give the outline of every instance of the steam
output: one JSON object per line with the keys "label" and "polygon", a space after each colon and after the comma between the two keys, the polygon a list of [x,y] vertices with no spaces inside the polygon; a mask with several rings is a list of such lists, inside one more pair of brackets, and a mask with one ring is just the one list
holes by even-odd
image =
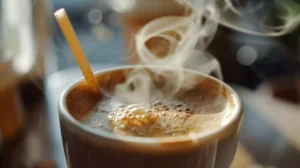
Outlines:
{"label": "steam", "polygon": [[[271,7],[277,6],[278,10],[279,11],[275,11],[274,18],[280,21],[280,25],[273,25],[267,22],[267,19],[271,14],[275,10],[269,8],[271,1],[260,1],[248,0],[244,1],[243,0],[244,4],[240,4],[241,0],[218,0],[218,10],[220,14],[220,18],[215,20],[222,25],[228,27],[237,31],[249,34],[260,36],[269,36],[274,37],[281,36],[287,34],[296,29],[300,22],[300,12],[299,14],[300,5],[294,2],[290,1],[274,1]],[[195,4],[198,0],[177,0],[178,2],[196,10]]]}
{"label": "steam", "polygon": [[126,102],[135,103],[145,103],[150,102],[151,94],[153,95],[152,89],[153,90],[155,90],[149,72],[146,71],[142,69],[136,68],[128,75],[130,77],[123,84],[117,85],[115,90],[115,94],[114,96]]}
{"label": "steam", "polygon": [[[216,9],[214,1],[198,1],[200,2],[196,5],[202,8],[194,10],[187,16],[168,16],[159,18],[152,21],[145,25],[135,36],[136,51],[142,65],[159,66],[155,68],[148,68],[148,70],[141,68],[137,68],[130,73],[126,82],[117,86],[115,90],[115,96],[124,100],[134,103],[149,103],[152,97],[161,98],[171,98],[183,91],[193,87],[195,81],[192,74],[186,74],[184,70],[185,68],[197,70],[199,65],[194,62],[200,62],[201,55],[206,56],[207,54],[205,50],[211,41],[216,32],[218,24],[215,20],[219,18],[219,14]],[[162,86],[158,89],[154,82],[155,78],[159,78],[159,80],[163,82]],[[151,40],[156,40],[156,43],[150,49],[147,43]]]}
{"label": "steam", "polygon": [[[250,34],[268,36],[279,36],[287,33],[293,30],[298,24],[300,20],[300,15],[296,13],[291,8],[285,7],[286,11],[285,15],[281,17],[282,21],[282,25],[278,26],[270,26],[264,23],[265,18],[264,16],[259,24],[250,24],[244,16],[244,11],[236,6],[242,6],[234,0],[176,0],[181,4],[186,6],[189,11],[188,15],[184,16],[167,16],[156,19],[146,24],[135,36],[135,49],[140,61],[140,65],[157,66],[162,68],[151,68],[147,70],[140,67],[133,70],[127,77],[128,78],[126,82],[117,86],[113,95],[132,103],[148,103],[154,97],[164,97],[171,98],[181,93],[182,90],[186,90],[193,87],[195,81],[193,76],[185,73],[184,69],[190,69],[203,72],[203,68],[210,69],[207,67],[200,66],[205,58],[209,57],[209,53],[206,52],[206,49],[213,39],[218,27],[219,23],[236,30]],[[264,7],[263,1],[250,9],[247,8],[247,12],[254,13]],[[152,74],[164,82],[163,86],[158,89],[154,83],[155,78]],[[153,45],[148,44],[153,41]],[[259,25],[259,30],[256,26]]]}

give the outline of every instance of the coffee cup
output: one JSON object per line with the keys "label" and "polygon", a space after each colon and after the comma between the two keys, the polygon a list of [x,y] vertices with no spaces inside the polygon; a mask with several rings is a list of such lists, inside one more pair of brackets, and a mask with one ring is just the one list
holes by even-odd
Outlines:
{"label": "coffee cup", "polygon": [[[94,168],[98,167],[123,168],[163,168],[167,167],[178,168],[230,168],[237,148],[239,132],[243,116],[243,111],[242,104],[238,96],[232,88],[223,82],[215,78],[205,74],[191,70],[183,69],[185,74],[193,75],[196,82],[195,88],[201,88],[224,96],[227,100],[229,109],[221,126],[204,132],[195,133],[192,135],[186,135],[166,137],[149,137],[127,136],[121,135],[111,132],[92,128],[79,121],[86,113],[91,110],[104,95],[97,93],[93,93],[83,79],[77,81],[65,89],[61,96],[59,103],[59,111],[62,139],[67,163],[69,168],[81,168],[85,167]],[[127,74],[138,67],[142,69],[167,69],[166,67],[152,66],[126,66],[105,70],[95,73],[96,78],[102,90],[113,90],[117,85],[127,80]],[[74,105],[73,102],[82,101],[83,96],[90,101]],[[197,97],[197,89],[194,93]]]}

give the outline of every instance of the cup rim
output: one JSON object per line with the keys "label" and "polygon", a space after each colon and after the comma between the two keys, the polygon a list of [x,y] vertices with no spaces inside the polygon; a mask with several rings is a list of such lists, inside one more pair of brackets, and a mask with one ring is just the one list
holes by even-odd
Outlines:
{"label": "cup rim", "polygon": [[[59,104],[59,116],[61,120],[67,121],[67,124],[78,131],[101,139],[114,140],[114,141],[125,142],[136,143],[144,145],[145,144],[170,143],[179,142],[196,141],[200,141],[211,140],[211,138],[221,134],[223,130],[226,130],[237,121],[239,121],[242,115],[242,104],[240,99],[237,93],[228,85],[224,82],[216,78],[206,74],[194,70],[188,69],[184,69],[184,71],[196,74],[208,79],[212,80],[220,84],[230,91],[235,105],[233,109],[232,114],[233,115],[230,119],[225,125],[215,129],[209,130],[204,132],[196,133],[192,137],[188,135],[184,135],[173,137],[140,137],[119,135],[99,129],[94,129],[88,126],[83,124],[71,116],[67,108],[66,103],[66,98],[70,91],[78,85],[84,79],[83,77],[74,82],[67,87],[62,93],[60,97]],[[122,66],[101,70],[94,73],[97,76],[104,73],[119,70],[123,70],[135,68],[161,68],[170,69],[170,67],[165,67],[153,65],[131,65],[127,66]]]}

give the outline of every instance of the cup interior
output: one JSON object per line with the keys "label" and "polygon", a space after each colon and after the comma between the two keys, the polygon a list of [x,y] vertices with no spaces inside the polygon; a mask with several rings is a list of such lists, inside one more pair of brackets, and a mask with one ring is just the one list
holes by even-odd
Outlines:
{"label": "cup interior", "polygon": [[[80,132],[94,139],[102,139],[117,141],[123,141],[144,144],[166,143],[173,142],[171,144],[185,142],[197,142],[201,143],[208,142],[212,139],[220,138],[226,134],[232,133],[239,123],[242,113],[241,103],[236,93],[225,83],[213,77],[191,70],[184,69],[183,71],[185,75],[185,82],[194,81],[188,88],[183,87],[178,91],[178,95],[184,94],[187,92],[193,92],[196,97],[198,92],[207,91],[224,96],[228,101],[230,108],[230,116],[227,122],[222,127],[212,130],[193,135],[193,137],[187,136],[186,135],[174,137],[152,138],[144,137],[120,136],[110,132],[92,129],[78,121],[88,113],[105,95],[112,94],[117,85],[126,81],[128,77],[128,75],[137,69],[144,70],[150,73],[154,83],[157,88],[164,88],[166,82],[163,76],[152,73],[152,68],[163,70],[160,72],[169,73],[170,68],[151,66],[125,66],[106,70],[95,73],[102,92],[101,94],[97,94],[92,91],[83,79],[81,79],[69,86],[62,94],[59,105],[60,111],[60,120],[75,131]],[[77,104],[73,102],[82,102]]]}

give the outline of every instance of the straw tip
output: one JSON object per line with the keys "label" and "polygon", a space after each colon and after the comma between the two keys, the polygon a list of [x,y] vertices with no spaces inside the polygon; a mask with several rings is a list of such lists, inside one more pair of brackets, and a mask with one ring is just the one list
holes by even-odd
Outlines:
{"label": "straw tip", "polygon": [[62,8],[58,10],[53,14],[58,17],[61,16],[65,15],[66,12],[64,8]]}

